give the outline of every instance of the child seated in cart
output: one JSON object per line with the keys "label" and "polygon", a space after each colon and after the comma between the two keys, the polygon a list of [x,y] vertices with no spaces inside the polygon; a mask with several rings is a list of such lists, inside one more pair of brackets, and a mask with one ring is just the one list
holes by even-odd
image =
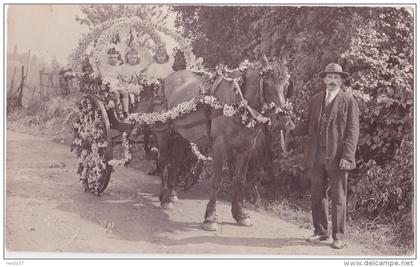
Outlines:
{"label": "child seated in cart", "polygon": [[139,96],[141,91],[143,90],[144,82],[144,69],[149,65],[153,58],[146,48],[142,47],[129,47],[126,52],[125,57],[125,63],[122,67],[121,74],[121,79],[129,94],[130,99],[132,104],[134,104],[136,96]]}
{"label": "child seated in cart", "polygon": [[121,75],[122,81],[126,84],[136,84],[139,82],[140,76],[142,69],[140,68],[140,64],[141,60],[139,56],[138,51],[134,48],[128,48],[125,55],[125,63],[122,67],[122,71]]}
{"label": "child seated in cart", "polygon": [[98,69],[100,77],[104,80],[110,83],[110,92],[117,94],[117,98],[118,104],[121,104],[120,97],[122,101],[122,105],[123,113],[128,114],[129,99],[129,95],[127,90],[122,81],[122,69],[121,65],[123,64],[120,52],[114,48],[110,48],[107,52],[108,57],[107,60],[107,64],[105,65],[98,64]]}
{"label": "child seated in cart", "polygon": [[162,44],[157,50],[155,55],[153,56],[154,62],[151,63],[146,70],[145,73],[146,76],[149,81],[160,80],[160,81],[164,79],[174,72],[173,67],[172,69],[173,61],[172,59],[168,54],[166,49]]}

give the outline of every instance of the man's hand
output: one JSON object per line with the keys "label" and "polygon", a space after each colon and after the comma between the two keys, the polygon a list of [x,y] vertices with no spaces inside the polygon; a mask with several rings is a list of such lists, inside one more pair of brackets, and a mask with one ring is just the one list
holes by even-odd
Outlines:
{"label": "man's hand", "polygon": [[339,169],[345,171],[351,170],[351,162],[344,159],[341,159],[339,165]]}
{"label": "man's hand", "polygon": [[291,131],[295,129],[295,125],[292,120],[288,120],[285,125],[286,132],[287,131]]}

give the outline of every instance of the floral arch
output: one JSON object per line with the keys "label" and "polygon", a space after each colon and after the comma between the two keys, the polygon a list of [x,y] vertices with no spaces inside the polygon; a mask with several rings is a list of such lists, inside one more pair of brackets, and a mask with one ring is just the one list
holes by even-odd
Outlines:
{"label": "floral arch", "polygon": [[[137,17],[122,18],[105,22],[95,27],[80,40],[78,47],[72,52],[72,68],[76,75],[80,75],[83,61],[87,56],[91,57],[96,62],[100,60],[100,56],[111,46],[118,46],[122,49],[129,46],[128,42],[138,43],[153,52],[160,46],[168,44],[168,38],[173,46],[178,48],[183,51],[188,66],[194,65],[195,60],[190,43],[177,33],[164,26],[148,21],[143,20]],[[129,40],[130,33],[134,40]],[[134,36],[133,32],[139,35]],[[113,39],[118,38],[117,42]]]}

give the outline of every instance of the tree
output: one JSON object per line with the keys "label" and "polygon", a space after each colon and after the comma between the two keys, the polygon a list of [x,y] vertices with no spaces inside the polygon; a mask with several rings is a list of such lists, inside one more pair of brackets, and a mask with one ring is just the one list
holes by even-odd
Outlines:
{"label": "tree", "polygon": [[81,12],[85,15],[82,17],[76,17],[76,21],[80,22],[81,24],[85,24],[91,27],[98,25],[106,21],[112,20],[123,17],[131,17],[136,16],[141,18],[145,20],[152,20],[153,22],[165,24],[168,17],[168,8],[164,6],[158,5],[81,5]]}
{"label": "tree", "polygon": [[[302,115],[309,97],[321,89],[323,85],[316,75],[330,62],[337,62],[352,74],[353,83],[351,87],[374,100],[366,110],[372,121],[387,125],[389,131],[383,139],[369,135],[377,127],[377,123],[367,123],[367,116],[363,119],[361,143],[363,153],[362,157],[365,162],[374,154],[377,161],[381,164],[394,155],[396,147],[405,135],[412,132],[413,96],[413,19],[406,9],[389,8],[327,7],[236,7],[179,6],[172,8],[178,13],[176,24],[185,36],[192,39],[193,50],[197,56],[203,57],[206,65],[212,67],[221,62],[234,66],[247,57],[254,57],[263,52],[274,57],[289,56],[289,70],[298,89],[294,100],[297,114]],[[380,112],[381,106],[388,107],[386,114]],[[387,120],[378,120],[385,115]],[[375,101],[382,101],[379,106]],[[233,25],[224,28],[223,25]],[[387,148],[383,147],[388,142]]]}

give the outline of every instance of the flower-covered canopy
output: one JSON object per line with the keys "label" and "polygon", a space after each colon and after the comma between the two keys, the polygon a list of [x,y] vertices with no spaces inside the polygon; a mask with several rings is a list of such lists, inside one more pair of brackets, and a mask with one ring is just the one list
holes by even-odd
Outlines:
{"label": "flower-covered canopy", "polygon": [[156,24],[150,21],[146,21],[136,17],[129,18],[121,18],[105,22],[95,27],[81,39],[77,48],[73,51],[72,58],[72,67],[75,72],[80,75],[82,64],[87,55],[92,63],[96,63],[102,60],[108,49],[114,48],[122,54],[130,47],[138,47],[142,53],[146,53],[147,49],[152,55],[161,46],[165,47],[168,52],[177,47],[183,51],[189,68],[194,65],[196,60],[192,52],[190,43],[177,33],[164,26]]}

